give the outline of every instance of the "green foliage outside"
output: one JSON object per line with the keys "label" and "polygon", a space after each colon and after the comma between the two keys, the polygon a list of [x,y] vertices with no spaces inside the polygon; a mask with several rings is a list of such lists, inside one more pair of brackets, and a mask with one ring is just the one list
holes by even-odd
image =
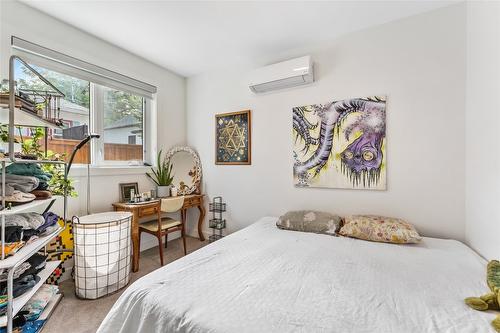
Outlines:
{"label": "green foliage outside", "polygon": [[143,98],[121,91],[106,89],[104,115],[104,126],[106,127],[128,116],[132,116],[137,122],[142,124],[143,112]]}
{"label": "green foliage outside", "polygon": [[[61,161],[65,159],[64,154],[59,154],[49,150],[47,152],[47,156],[45,156],[45,152],[40,143],[44,136],[44,128],[38,128],[30,129],[31,133],[30,138],[23,138],[21,128],[17,127],[21,138],[22,151],[24,154],[35,155],[39,159],[47,159],[57,161]],[[48,183],[49,189],[53,195],[64,195],[64,189],[67,188],[67,196],[76,197],[78,196],[73,184],[73,179],[68,178],[66,181],[64,178],[64,164],[41,164],[41,167],[44,172],[48,173],[52,176]]]}
{"label": "green foliage outside", "polygon": [[[90,87],[89,82],[42,68],[33,66],[36,70],[65,95],[66,100],[81,106],[88,108],[90,107]],[[24,66],[20,66],[21,73],[17,73],[16,79],[19,89],[27,89],[45,91],[50,88],[34,74]]]}

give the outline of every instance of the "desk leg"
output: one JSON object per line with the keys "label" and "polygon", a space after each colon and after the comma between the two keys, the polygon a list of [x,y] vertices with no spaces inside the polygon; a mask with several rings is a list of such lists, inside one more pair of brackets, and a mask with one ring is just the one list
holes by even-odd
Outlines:
{"label": "desk leg", "polygon": [[132,213],[133,213],[132,222],[132,228],[131,233],[133,249],[132,266],[132,271],[136,273],[139,269],[139,241],[140,243],[139,234],[139,229],[138,220],[139,222],[138,214],[138,210],[134,209]]}
{"label": "desk leg", "polygon": [[202,226],[205,216],[206,213],[203,202],[201,202],[201,203],[198,207],[200,214],[198,222],[198,228],[199,240],[201,241],[205,241],[205,238],[202,232]]}

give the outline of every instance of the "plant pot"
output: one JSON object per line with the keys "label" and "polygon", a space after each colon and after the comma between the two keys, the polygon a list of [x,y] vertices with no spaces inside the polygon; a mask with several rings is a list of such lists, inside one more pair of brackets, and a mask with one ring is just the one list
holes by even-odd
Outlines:
{"label": "plant pot", "polygon": [[169,197],[170,195],[170,193],[171,185],[167,186],[157,186],[157,196],[160,197]]}

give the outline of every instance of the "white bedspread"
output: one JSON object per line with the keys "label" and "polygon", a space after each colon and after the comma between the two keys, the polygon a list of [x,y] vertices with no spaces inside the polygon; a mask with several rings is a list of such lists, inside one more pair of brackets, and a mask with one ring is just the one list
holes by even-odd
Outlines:
{"label": "white bedspread", "polygon": [[371,332],[494,332],[489,323],[496,315],[472,310],[464,304],[463,299],[468,296],[482,295],[488,291],[485,281],[486,262],[466,246],[458,241],[426,238],[419,245],[401,245],[377,243],[340,237],[279,230],[275,227],[276,218],[266,217],[249,227],[228,236],[147,275],[130,286],[118,300],[99,328],[99,333],[176,332]]}

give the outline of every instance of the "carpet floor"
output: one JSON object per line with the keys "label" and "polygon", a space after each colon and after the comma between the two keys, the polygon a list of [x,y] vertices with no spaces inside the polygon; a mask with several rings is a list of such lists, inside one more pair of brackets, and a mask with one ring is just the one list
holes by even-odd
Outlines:
{"label": "carpet floor", "polygon": [[[68,280],[60,283],[60,289],[64,296],[44,328],[43,333],[94,333],[112,306],[126,288],[115,294],[95,300],[84,300],[78,299],[75,295],[73,280]],[[158,252],[158,248],[155,247],[142,252],[141,251],[139,272],[131,273],[131,283],[143,276],[161,267]],[[168,247],[164,252],[164,257],[165,265],[183,256],[183,251],[181,239],[179,238],[168,242]],[[206,245],[208,241],[202,242],[195,238],[186,237],[188,253],[192,252]]]}

